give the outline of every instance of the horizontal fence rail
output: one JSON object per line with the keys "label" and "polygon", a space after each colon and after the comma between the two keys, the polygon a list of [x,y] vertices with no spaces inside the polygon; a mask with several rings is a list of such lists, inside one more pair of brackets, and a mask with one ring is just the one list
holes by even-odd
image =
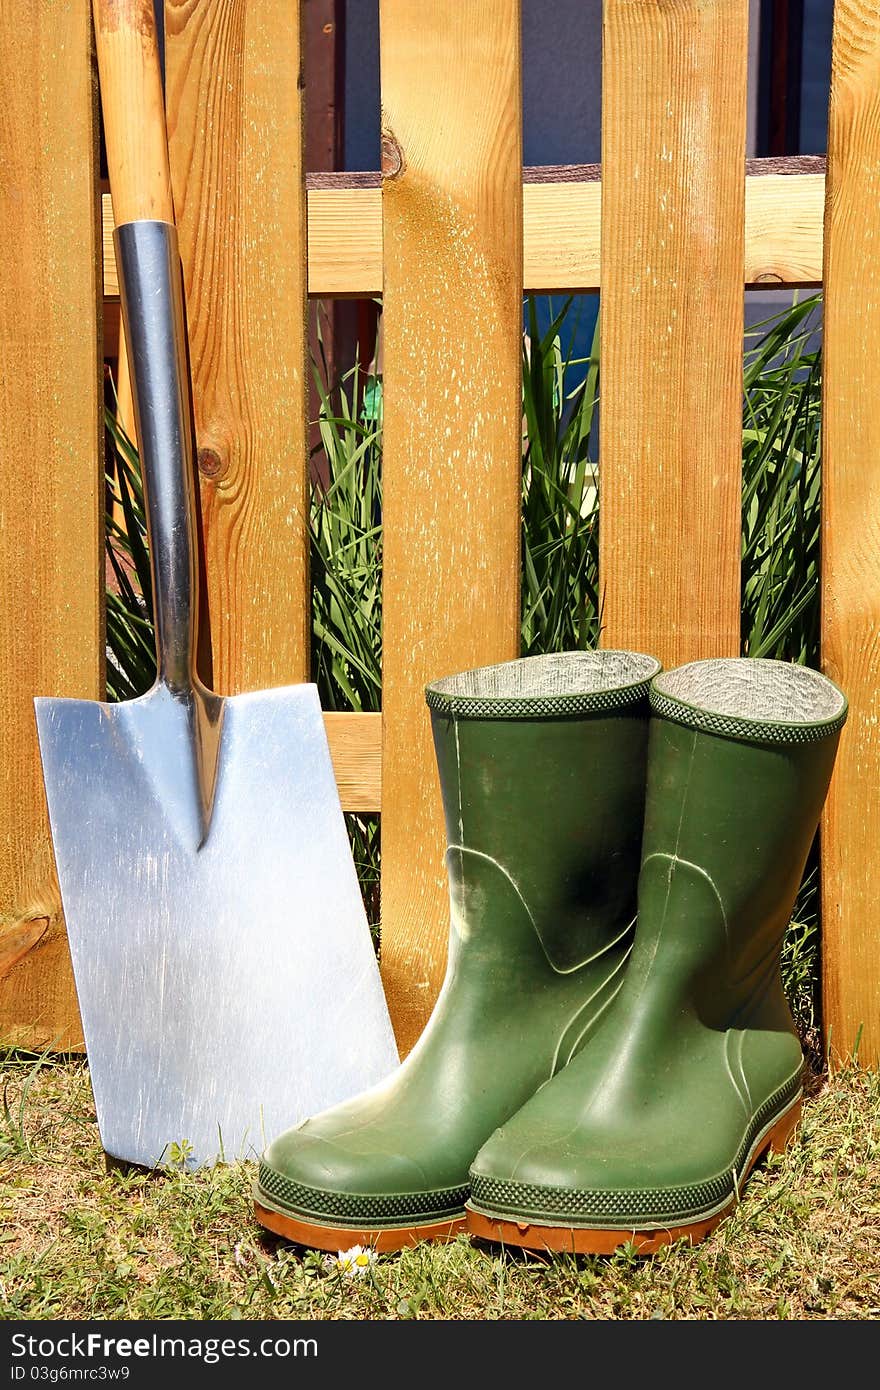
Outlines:
{"label": "horizontal fence rail", "polygon": [[[822,262],[825,160],[819,156],[746,161],[744,285],[814,287],[822,282]],[[523,171],[523,275],[525,292],[595,290],[600,287],[601,169],[599,165],[527,167]],[[308,174],[308,292],[313,297],[371,297],[382,293],[382,229],[380,173]],[[103,196],[104,293],[110,302],[119,297],[112,237],[113,217],[109,194]]]}

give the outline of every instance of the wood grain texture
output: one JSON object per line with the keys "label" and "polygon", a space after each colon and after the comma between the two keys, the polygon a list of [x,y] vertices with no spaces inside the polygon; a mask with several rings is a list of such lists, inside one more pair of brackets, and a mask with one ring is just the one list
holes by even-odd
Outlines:
{"label": "wood grain texture", "polygon": [[82,1037],[52,855],[33,709],[34,695],[99,697],[103,675],[101,428],[98,315],[100,279],[96,154],[96,95],[92,76],[89,8],[77,0],[10,1],[0,6],[0,167],[3,171],[0,201],[0,499],[0,797],[3,809],[0,837],[0,1038],[30,1047],[77,1048]]}
{"label": "wood grain texture", "polygon": [[173,207],[164,115],[162,83],[153,0],[92,0],[107,159],[117,224],[145,218],[173,222]]}
{"label": "wood grain texture", "polygon": [[528,289],[554,290],[598,287],[600,279],[601,182],[587,181],[525,184],[523,190],[524,246],[524,286]]}
{"label": "wood grain texture", "polygon": [[200,479],[213,687],[224,694],[304,680],[308,664],[308,542],[306,412],[306,245],[301,116],[299,6],[281,0],[166,0],[166,100],[174,197],[185,277]]}
{"label": "wood grain texture", "polygon": [[411,1048],[428,1017],[444,974],[448,931],[443,824],[424,687],[435,676],[517,656],[519,647],[521,415],[520,390],[522,266],[520,8],[516,0],[380,0],[383,125],[384,321],[384,507],[382,909],[382,971],[401,1051]]}
{"label": "wood grain texture", "polygon": [[605,0],[603,49],[602,386],[600,570],[604,601],[602,643],[651,652],[667,665],[740,651],[740,516],[744,229],[744,168],[748,23],[748,0],[683,0],[659,6],[655,0]]}
{"label": "wood grain texture", "polygon": [[[744,285],[781,284],[802,287],[821,284],[824,201],[824,159],[748,160],[745,202]],[[585,177],[591,166],[524,170],[524,287],[528,292],[600,288],[601,185],[596,177]],[[333,175],[333,182],[308,176],[308,294],[318,297],[371,297],[382,293],[382,225],[380,189],[363,184],[363,175]],[[104,202],[104,286],[107,299],[118,298],[118,283],[112,239],[112,211],[108,197]]]}
{"label": "wood grain texture", "polygon": [[381,806],[382,715],[374,712],[341,713],[329,712],[324,714],[324,721],[342,806],[345,811],[376,812]]}
{"label": "wood grain texture", "polygon": [[311,296],[368,297],[382,293],[382,198],[380,188],[344,188],[314,189],[308,192],[308,285]]}
{"label": "wood grain texture", "polygon": [[880,1061],[880,948],[876,920],[880,883],[880,560],[880,226],[880,10],[862,0],[836,0],[829,130],[825,250],[822,545],[823,563],[822,664],[849,697],[851,714],[844,730],[822,830],[823,1015],[826,1037],[835,1053],[850,1053],[862,1028],[859,1061],[875,1067]]}
{"label": "wood grain texture", "polygon": [[822,274],[825,178],[822,172],[792,174],[775,174],[747,177],[745,195],[745,253],[744,286],[768,286],[815,287],[821,284]]}

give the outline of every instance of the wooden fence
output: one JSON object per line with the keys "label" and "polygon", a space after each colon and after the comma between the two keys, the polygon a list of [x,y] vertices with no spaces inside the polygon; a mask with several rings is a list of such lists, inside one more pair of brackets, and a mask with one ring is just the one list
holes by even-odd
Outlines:
{"label": "wooden fence", "polygon": [[[327,717],[344,806],[382,812],[383,975],[402,1047],[408,1049],[428,1015],[443,972],[447,926],[441,815],[422,688],[431,677],[518,654],[521,292],[602,287],[601,563],[607,643],[652,651],[667,663],[738,651],[743,285],[825,286],[823,663],[852,701],[822,835],[825,1025],[845,1052],[862,1026],[861,1058],[880,1058],[880,655],[880,5],[837,0],[828,160],[745,163],[748,0],[604,0],[603,168],[522,170],[519,0],[381,0],[382,175],[314,177],[304,192],[297,0],[166,0],[166,101],[191,334],[215,687],[228,692],[307,677],[307,460],[304,434],[304,295],[384,295],[384,712]],[[31,712],[35,693],[100,696],[102,681],[101,328],[112,332],[116,287],[109,201],[98,199],[96,102],[88,0],[7,0],[0,9],[2,203],[0,459],[0,778],[0,1035],[33,1045],[81,1043],[52,863]]]}

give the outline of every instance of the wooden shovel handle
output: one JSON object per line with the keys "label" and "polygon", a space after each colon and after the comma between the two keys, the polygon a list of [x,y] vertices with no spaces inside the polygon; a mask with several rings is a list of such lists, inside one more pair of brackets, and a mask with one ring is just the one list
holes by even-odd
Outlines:
{"label": "wooden shovel handle", "polygon": [[143,219],[174,222],[163,93],[153,0],[92,0],[111,195],[116,225]]}

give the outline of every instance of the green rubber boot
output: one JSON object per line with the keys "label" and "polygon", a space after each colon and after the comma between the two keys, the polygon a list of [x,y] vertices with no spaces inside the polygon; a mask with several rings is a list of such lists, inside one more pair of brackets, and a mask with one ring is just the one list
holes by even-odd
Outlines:
{"label": "green rubber boot", "polygon": [[847,703],[839,690],[819,672],[770,660],[720,659],[692,663],[653,679],[645,827],[635,940],[624,983],[590,1045],[486,1142],[473,1163],[467,1229],[474,1235],[528,1248],[604,1254],[628,1240],[645,1253],[683,1235],[698,1241],[729,1211],[757,1158],[766,1148],[784,1144],[800,1111],[802,1054],[780,981],[780,948],[829,783]]}
{"label": "green rubber boot", "polygon": [[255,1196],[256,1218],[271,1230],[303,1244],[334,1250],[365,1243],[386,1251],[426,1238],[447,1238],[463,1226],[469,1166],[482,1142],[578,1050],[619,987],[632,938],[643,820],[650,678],[661,669],[652,656],[610,651],[528,658],[439,680],[427,689],[446,820],[452,922],[447,973],[434,1011],[418,1044],[395,1073],[376,1088],[328,1110],[275,1139],[262,1158]]}

